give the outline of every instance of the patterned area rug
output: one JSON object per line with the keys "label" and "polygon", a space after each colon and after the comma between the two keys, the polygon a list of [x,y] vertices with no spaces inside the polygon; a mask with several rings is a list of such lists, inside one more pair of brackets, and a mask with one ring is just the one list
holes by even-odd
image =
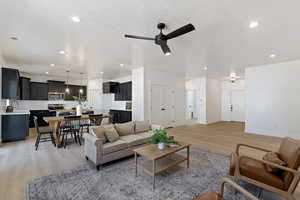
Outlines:
{"label": "patterned area rug", "polygon": [[[86,164],[74,169],[66,170],[60,173],[39,178],[28,183],[27,188],[27,200],[107,200],[190,200],[194,197],[205,192],[209,189],[218,190],[220,182],[222,177],[227,176],[229,164],[229,157],[222,154],[209,152],[196,148],[191,148],[191,157],[190,168],[186,169],[185,163],[158,176],[156,180],[156,189],[152,190],[152,177],[139,169],[137,179],[134,175],[134,159],[131,157],[106,165],[98,172],[92,164]],[[240,194],[234,195],[232,188],[228,187],[225,190],[225,199],[238,200],[247,200],[244,196]],[[245,183],[241,185],[254,194],[258,194],[260,189]]]}

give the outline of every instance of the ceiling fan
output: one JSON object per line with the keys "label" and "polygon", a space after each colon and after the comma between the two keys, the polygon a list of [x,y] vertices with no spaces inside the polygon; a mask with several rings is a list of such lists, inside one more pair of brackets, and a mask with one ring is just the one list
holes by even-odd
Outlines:
{"label": "ceiling fan", "polygon": [[171,39],[175,38],[195,30],[195,27],[190,23],[166,35],[162,33],[162,31],[165,27],[166,25],[163,23],[159,23],[157,26],[157,27],[160,31],[160,33],[153,38],[149,37],[138,36],[125,34],[126,39],[127,38],[138,39],[147,40],[151,40],[155,41],[155,44],[160,45],[161,48],[164,54],[168,56],[169,55],[171,54],[171,51],[168,45],[167,46],[167,41]]}

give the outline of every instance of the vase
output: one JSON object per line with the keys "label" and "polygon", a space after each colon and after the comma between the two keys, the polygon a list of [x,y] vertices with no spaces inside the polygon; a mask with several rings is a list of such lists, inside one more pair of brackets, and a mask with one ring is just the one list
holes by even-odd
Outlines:
{"label": "vase", "polygon": [[78,116],[82,115],[82,105],[80,104],[79,103],[76,107],[76,115]]}
{"label": "vase", "polygon": [[158,148],[159,150],[163,150],[165,146],[165,143],[158,143]]}

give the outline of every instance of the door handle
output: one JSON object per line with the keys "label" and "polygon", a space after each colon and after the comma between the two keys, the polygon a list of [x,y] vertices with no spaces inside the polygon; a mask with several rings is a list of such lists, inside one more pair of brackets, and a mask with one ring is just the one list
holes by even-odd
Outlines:
{"label": "door handle", "polygon": [[167,110],[165,108],[161,108],[162,111]]}
{"label": "door handle", "polygon": [[233,105],[230,105],[230,111],[233,112]]}

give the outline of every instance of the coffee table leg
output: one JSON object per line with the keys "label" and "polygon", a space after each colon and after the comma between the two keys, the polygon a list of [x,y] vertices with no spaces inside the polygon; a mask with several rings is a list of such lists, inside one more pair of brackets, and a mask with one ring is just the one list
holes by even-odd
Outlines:
{"label": "coffee table leg", "polygon": [[189,168],[190,156],[190,146],[188,146],[187,149],[187,168]]}
{"label": "coffee table leg", "polygon": [[135,177],[137,177],[137,153],[135,151]]}
{"label": "coffee table leg", "polygon": [[156,162],[157,161],[153,160],[153,191],[155,188],[155,176],[156,166]]}

